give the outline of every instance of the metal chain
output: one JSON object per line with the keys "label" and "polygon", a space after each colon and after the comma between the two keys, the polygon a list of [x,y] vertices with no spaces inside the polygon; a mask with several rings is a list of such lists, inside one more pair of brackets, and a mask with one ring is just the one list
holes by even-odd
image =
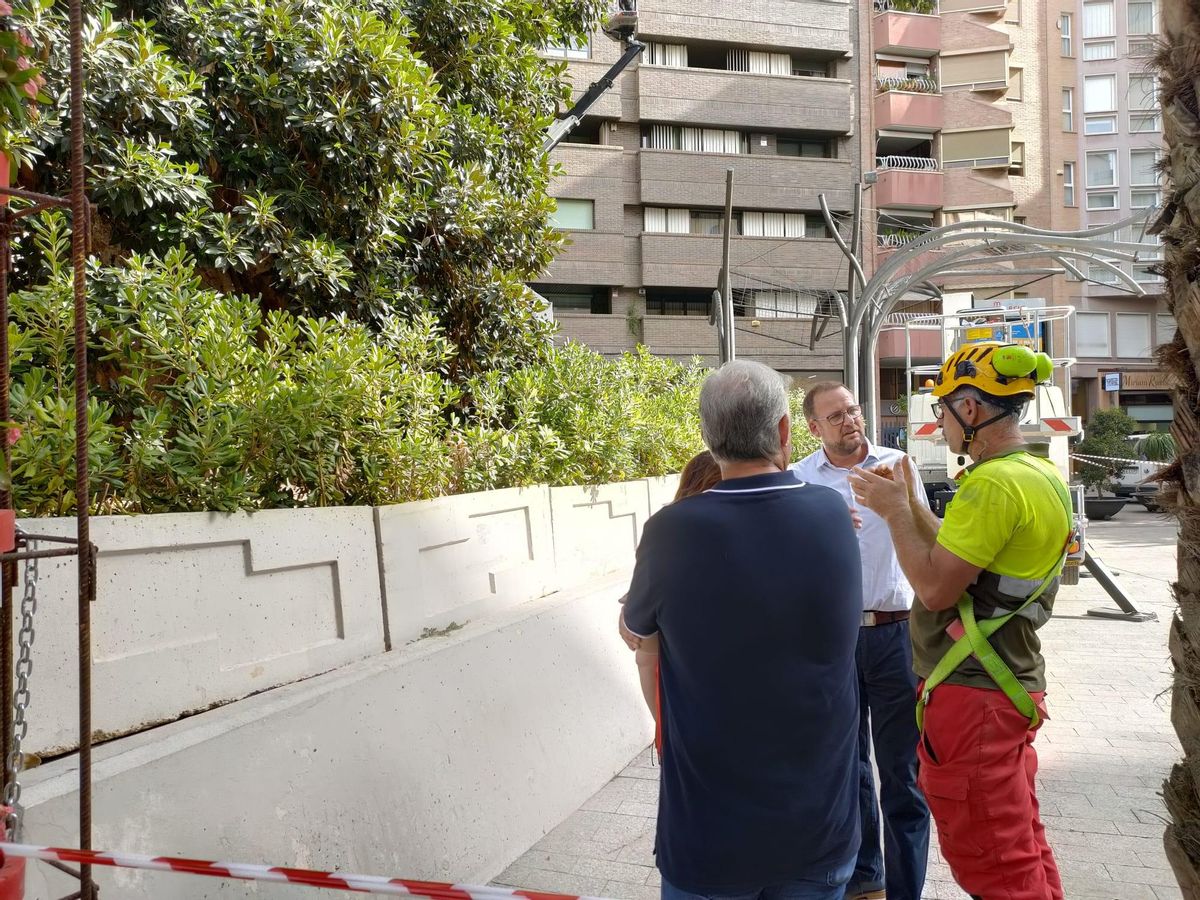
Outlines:
{"label": "metal chain", "polygon": [[[20,803],[21,787],[18,778],[24,767],[22,744],[28,732],[26,713],[30,703],[29,678],[32,672],[32,648],[35,636],[34,619],[37,607],[37,588],[39,576],[38,558],[27,558],[25,562],[21,606],[21,622],[18,639],[19,653],[15,668],[16,681],[13,702],[13,727],[12,750],[6,766],[8,778],[3,797],[4,804],[10,809],[5,821],[9,841],[15,842],[20,840],[24,810]],[[36,550],[36,542],[29,541],[25,549]]]}

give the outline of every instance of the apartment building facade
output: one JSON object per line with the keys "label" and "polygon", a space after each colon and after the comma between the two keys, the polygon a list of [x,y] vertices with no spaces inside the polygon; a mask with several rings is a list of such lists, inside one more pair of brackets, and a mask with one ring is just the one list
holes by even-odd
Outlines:
{"label": "apartment building facade", "polygon": [[[841,376],[841,337],[829,297],[846,286],[847,268],[818,211],[822,192],[846,235],[855,182],[863,182],[862,244],[868,274],[925,230],[952,222],[1004,220],[1062,232],[1114,222],[1157,205],[1161,123],[1149,61],[1156,24],[1155,0],[761,0],[730,5],[708,0],[640,0],[641,36],[648,50],[553,157],[563,168],[552,189],[570,244],[534,288],[551,301],[562,335],[612,354],[644,344],[657,354],[715,362],[717,338],[708,316],[719,277],[726,169],[735,170],[731,281],[735,296],[738,353],[804,378]],[[1147,424],[1170,419],[1168,389],[1151,352],[1173,327],[1162,302],[1155,239],[1128,227],[1118,237],[1146,244],[1137,261],[1113,268],[1079,261],[1084,280],[1046,273],[1046,261],[990,265],[934,281],[945,292],[971,292],[978,307],[1010,299],[1077,307],[1074,328],[1046,336],[1053,354],[1078,358],[1069,389],[1081,414],[1119,402]],[[885,439],[902,425],[906,356],[932,363],[942,352],[934,334],[916,335],[909,349],[902,323],[913,315],[937,311],[937,303],[914,296],[898,307],[880,340],[878,358]],[[577,92],[601,75],[620,53],[618,45],[597,36],[586,47],[559,48]]]}
{"label": "apartment building facade", "polygon": [[[1063,129],[1075,139],[1075,155],[1062,158],[1069,173],[1067,199],[1073,200],[1083,227],[1110,225],[1154,210],[1162,201],[1159,165],[1163,152],[1161,112],[1157,97],[1157,76],[1151,66],[1158,32],[1156,0],[1082,0],[1075,9],[1062,11],[1059,54],[1076,60],[1076,80],[1063,83]],[[1165,306],[1162,281],[1155,264],[1162,257],[1157,238],[1145,235],[1143,226],[1126,226],[1117,235],[1122,240],[1143,244],[1136,261],[1123,263],[1114,269],[1093,264],[1087,273],[1088,281],[1071,283],[1073,302],[1077,304],[1076,328],[1075,407],[1087,411],[1119,405],[1147,428],[1166,427],[1172,417],[1169,379],[1153,359],[1153,347],[1171,339],[1175,325]],[[1124,276],[1146,292],[1139,296]]]}
{"label": "apartment building facade", "polygon": [[[604,353],[617,353],[643,344],[661,355],[717,361],[717,332],[708,317],[719,281],[727,169],[734,171],[730,282],[735,298],[737,355],[759,360],[802,379],[841,376],[841,339],[830,322],[832,293],[846,287],[847,265],[823,222],[818,194],[843,218],[861,170],[856,145],[857,112],[854,92],[860,76],[855,55],[855,11],[844,0],[752,0],[734,5],[711,0],[641,0],[639,37],[648,47],[572,136],[552,153],[562,172],[551,187],[558,206],[556,221],[571,242],[533,287],[550,302],[563,339],[579,340]],[[615,62],[621,47],[597,34],[585,47],[550,48],[547,54],[567,57],[568,73],[577,94]]]}

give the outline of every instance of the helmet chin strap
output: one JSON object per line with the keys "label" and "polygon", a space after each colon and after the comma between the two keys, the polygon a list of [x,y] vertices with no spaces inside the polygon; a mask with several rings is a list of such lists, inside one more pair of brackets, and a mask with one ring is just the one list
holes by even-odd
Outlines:
{"label": "helmet chin strap", "polygon": [[945,403],[945,407],[952,415],[961,427],[963,431],[963,451],[969,455],[971,445],[980,430],[1007,417],[1008,413],[1001,413],[977,425],[972,426],[965,422],[951,403]]}

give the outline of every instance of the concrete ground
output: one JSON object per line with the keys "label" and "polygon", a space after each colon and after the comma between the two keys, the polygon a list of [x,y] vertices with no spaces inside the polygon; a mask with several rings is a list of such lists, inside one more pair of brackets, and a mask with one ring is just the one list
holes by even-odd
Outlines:
{"label": "concrete ground", "polygon": [[[1130,504],[1111,522],[1091,522],[1088,537],[1095,554],[1120,576],[1116,579],[1140,610],[1157,613],[1159,620],[1141,624],[1086,617],[1087,609],[1113,605],[1101,587],[1089,577],[1059,593],[1054,619],[1042,631],[1050,683],[1048,699],[1051,717],[1037,739],[1041,762],[1039,788],[1043,817],[1071,900],[1178,900],[1181,896],[1162,850],[1164,810],[1159,787],[1180,752],[1169,722],[1170,669],[1166,635],[1174,606],[1169,585],[1175,574],[1175,523]],[[659,774],[646,750],[612,781],[500,875],[495,883],[532,889],[632,900],[657,899],[659,880],[652,853]],[[925,900],[966,900],[934,847],[932,848]]]}

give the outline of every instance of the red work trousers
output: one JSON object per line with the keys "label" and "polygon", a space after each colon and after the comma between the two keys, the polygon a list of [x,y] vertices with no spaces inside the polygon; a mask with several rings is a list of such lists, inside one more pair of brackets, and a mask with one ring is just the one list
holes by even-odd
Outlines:
{"label": "red work trousers", "polygon": [[[1033,743],[1035,732],[1002,691],[943,684],[933,691],[924,713],[924,731],[919,749],[919,783],[936,824],[940,848],[958,884],[972,896],[981,900],[1064,900],[1060,876],[1040,819],[1035,787],[1037,756]],[[1031,694],[1038,707],[1044,711],[1042,692]]]}

